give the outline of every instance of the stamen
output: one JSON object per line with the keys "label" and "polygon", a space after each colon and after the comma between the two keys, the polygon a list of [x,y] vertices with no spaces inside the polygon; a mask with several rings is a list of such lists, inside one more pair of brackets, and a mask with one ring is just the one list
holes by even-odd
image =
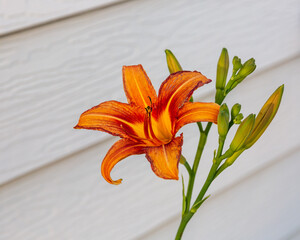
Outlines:
{"label": "stamen", "polygon": [[147,114],[148,114],[149,116],[152,111],[152,107],[148,106],[145,108]]}
{"label": "stamen", "polygon": [[151,117],[149,117],[149,127],[150,133],[152,137],[156,142],[157,143],[161,144],[161,141],[155,136],[152,126],[151,121]]}
{"label": "stamen", "polygon": [[153,109],[152,106],[152,101],[150,97],[148,96],[151,106],[148,106],[144,109],[146,110],[146,114],[144,120],[144,133],[146,138],[153,142],[153,144],[161,144],[161,142],[155,135],[152,127],[151,120],[151,113]]}
{"label": "stamen", "polygon": [[151,107],[152,109],[152,101],[149,95],[148,97],[150,101]]}
{"label": "stamen", "polygon": [[146,107],[146,112],[147,112],[144,119],[144,133],[146,138],[149,139],[149,133],[148,129],[150,114],[147,109]]}

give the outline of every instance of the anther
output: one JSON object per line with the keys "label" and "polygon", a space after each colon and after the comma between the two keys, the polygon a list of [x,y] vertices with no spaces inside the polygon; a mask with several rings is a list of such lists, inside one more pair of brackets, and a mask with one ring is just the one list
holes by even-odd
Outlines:
{"label": "anther", "polygon": [[149,95],[148,97],[150,101],[151,107],[152,109],[152,101]]}

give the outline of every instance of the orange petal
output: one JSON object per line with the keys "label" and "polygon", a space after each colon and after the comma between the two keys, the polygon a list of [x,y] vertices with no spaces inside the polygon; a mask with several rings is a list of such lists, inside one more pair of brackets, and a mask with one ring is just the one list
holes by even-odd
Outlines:
{"label": "orange petal", "polygon": [[129,138],[143,137],[144,135],[143,125],[145,112],[139,108],[132,106],[128,104],[122,103],[115,101],[109,101],[103,103],[88,110],[81,115],[78,124],[73,128],[80,129],[90,129],[108,132],[108,133],[122,137]]}
{"label": "orange petal", "polygon": [[128,101],[128,103],[133,103],[143,108],[143,109],[148,107],[152,105],[151,102],[154,103],[157,101],[157,96],[154,88],[153,87],[151,82],[143,68],[142,65],[136,65],[134,66],[123,66],[123,81],[125,93],[127,97]]}
{"label": "orange petal", "polygon": [[148,147],[146,150],[146,157],[151,164],[152,169],[155,174],[159,177],[166,179],[174,179],[178,180],[178,164],[180,159],[181,153],[181,148],[183,143],[183,139],[182,134],[181,136],[174,139],[169,143],[168,144],[156,147]]}
{"label": "orange petal", "polygon": [[205,76],[198,72],[181,71],[170,75],[162,84],[159,91],[158,100],[158,108],[162,110],[166,110],[170,112],[171,115],[176,115],[178,110],[191,96],[194,90],[203,85],[212,81],[208,79]]}
{"label": "orange petal", "polygon": [[183,126],[189,123],[196,122],[203,122],[201,121],[217,123],[217,119],[219,111],[220,106],[218,104],[214,103],[206,103],[196,102],[194,103],[187,103],[179,110],[178,115],[176,126],[176,132]]}
{"label": "orange petal", "polygon": [[114,180],[111,179],[110,173],[113,168],[118,162],[131,155],[143,154],[145,151],[144,145],[132,141],[128,139],[121,139],[112,146],[106,155],[102,163],[101,168],[101,172],[105,180],[109,183],[117,185],[121,183],[122,179]]}

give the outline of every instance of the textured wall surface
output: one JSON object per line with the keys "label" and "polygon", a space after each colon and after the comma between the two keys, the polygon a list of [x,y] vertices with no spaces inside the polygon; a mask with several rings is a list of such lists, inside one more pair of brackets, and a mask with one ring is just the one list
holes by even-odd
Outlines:
{"label": "textured wall surface", "polygon": [[45,0],[41,1],[33,0],[16,0],[12,1],[6,0],[0,0],[0,36],[5,35],[33,27],[49,23],[49,22],[64,18],[73,16],[87,11],[106,7],[118,2],[122,2],[122,0],[50,0]]}
{"label": "textured wall surface", "polygon": [[[96,133],[74,132],[72,128],[81,112],[105,100],[112,99],[125,100],[122,88],[121,73],[122,65],[142,63],[156,87],[168,76],[163,50],[168,47],[175,51],[186,69],[193,70],[198,69],[210,78],[214,78],[217,58],[222,47],[227,45],[231,55],[238,54],[244,59],[255,56],[259,71],[299,53],[299,30],[297,20],[297,8],[292,8],[293,2],[288,6],[279,2],[275,5],[265,2],[259,2],[254,6],[235,1],[230,2],[235,10],[227,5],[194,1],[187,5],[180,1],[170,5],[169,0],[161,1],[134,1],[80,16],[0,39],[0,69],[2,80],[0,92],[0,109],[3,116],[0,120],[0,147],[1,157],[0,182],[4,182],[93,144],[107,136]],[[279,18],[276,11],[280,8],[288,13]],[[202,94],[213,88],[213,84],[203,87]]]}
{"label": "textured wall surface", "polygon": [[[264,135],[251,150],[243,154],[241,160],[219,178],[209,191],[213,196],[203,207],[186,231],[186,239],[262,239],[298,239],[300,228],[299,208],[300,194],[296,183],[300,181],[299,170],[300,130],[296,127],[300,117],[298,104],[300,52],[299,7],[298,1],[226,1],[188,1],[154,0],[124,1],[102,9],[104,5],[119,1],[81,1],[77,0],[44,2],[17,0],[18,4],[0,0],[0,74],[1,78],[0,99],[0,239],[167,239],[171,239],[179,221],[181,194],[181,182],[163,181],[153,174],[146,159],[142,156],[131,157],[120,163],[112,173],[113,178],[122,177],[125,182],[119,186],[112,186],[106,183],[100,175],[101,160],[113,142],[118,140],[103,133],[73,129],[81,112],[103,101],[112,99],[125,101],[122,85],[121,66],[142,63],[157,90],[168,74],[163,49],[172,49],[186,70],[198,70],[214,80],[217,59],[222,47],[228,47],[230,58],[237,54],[244,60],[254,56],[258,67],[255,74],[240,85],[227,100],[230,106],[239,101],[245,107],[244,115],[252,112],[257,113],[267,97],[281,84],[285,83],[285,93],[278,114]],[[208,142],[209,148],[204,154],[197,180],[196,189],[202,183],[211,163],[212,153],[215,147],[216,129],[214,128]],[[185,141],[183,151],[187,159],[192,159],[198,136],[194,134],[196,126],[190,125],[183,128]],[[213,101],[214,82],[198,90],[195,94],[197,100]],[[92,9],[96,9],[80,15],[74,15]]]}

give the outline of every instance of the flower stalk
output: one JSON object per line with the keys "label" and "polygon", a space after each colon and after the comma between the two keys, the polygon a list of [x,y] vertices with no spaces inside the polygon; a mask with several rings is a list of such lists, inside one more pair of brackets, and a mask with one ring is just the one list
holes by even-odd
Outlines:
{"label": "flower stalk", "polygon": [[[283,91],[283,86],[280,86],[268,100],[262,108],[256,119],[254,114],[252,114],[242,121],[243,115],[241,112],[241,106],[238,102],[232,107],[230,115],[227,105],[223,104],[220,108],[218,119],[218,123],[219,143],[218,148],[215,152],[210,170],[204,183],[193,204],[191,202],[195,180],[202,154],[206,144],[207,138],[213,123],[208,123],[204,130],[202,125],[198,125],[200,134],[198,145],[194,160],[193,167],[190,169],[186,167],[189,173],[189,181],[186,196],[184,187],[183,186],[184,202],[184,207],[182,213],[182,217],[176,235],[175,240],[180,240],[187,225],[190,220],[200,207],[211,195],[205,196],[212,182],[226,169],[233,164],[244,151],[252,146],[263,133],[274,117],[278,109],[281,99]],[[216,87],[215,102],[221,105],[228,94],[230,92],[249,75],[256,69],[255,59],[251,58],[242,65],[240,58],[236,57],[233,58],[233,68],[232,76],[226,85],[226,81],[229,64],[228,51],[224,48],[221,53],[218,64],[217,71]],[[240,124],[232,141],[227,151],[223,154],[224,145],[229,131],[234,124]],[[180,67],[178,60],[176,60]],[[172,54],[174,58],[176,57]]]}

